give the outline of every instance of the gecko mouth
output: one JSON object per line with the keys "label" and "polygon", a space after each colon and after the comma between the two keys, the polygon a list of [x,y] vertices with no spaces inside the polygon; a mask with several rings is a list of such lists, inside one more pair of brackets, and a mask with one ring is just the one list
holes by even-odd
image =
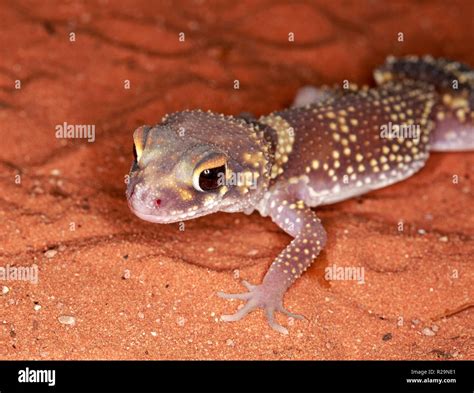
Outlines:
{"label": "gecko mouth", "polygon": [[220,199],[214,199],[200,207],[196,203],[192,206],[182,206],[172,203],[174,196],[168,196],[163,199],[163,192],[155,191],[151,192],[147,189],[143,187],[133,187],[128,195],[127,201],[129,209],[138,217],[143,220],[154,223],[165,224],[177,222],[192,219],[217,212],[219,209]]}
{"label": "gecko mouth", "polygon": [[162,224],[166,224],[171,223],[178,222],[199,217],[211,213],[208,211],[201,212],[197,211],[179,212],[168,213],[165,215],[146,213],[136,209],[129,202],[128,204],[130,209],[136,216],[145,221]]}
{"label": "gecko mouth", "polygon": [[131,208],[132,212],[138,217],[143,220],[150,222],[157,223],[167,223],[169,222],[167,218],[161,217],[153,214],[149,214],[140,212],[135,209]]}

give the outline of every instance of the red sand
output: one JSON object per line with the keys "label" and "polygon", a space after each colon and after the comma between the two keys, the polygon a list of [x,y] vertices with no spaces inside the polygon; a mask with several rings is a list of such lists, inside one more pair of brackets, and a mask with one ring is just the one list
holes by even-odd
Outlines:
{"label": "red sand", "polygon": [[[330,238],[325,253],[285,296],[285,306],[308,319],[292,323],[280,314],[277,319],[291,330],[287,337],[270,330],[260,310],[233,324],[218,321],[220,314],[234,312],[239,303],[217,298],[216,290],[243,291],[236,275],[258,284],[275,255],[291,240],[269,220],[254,215],[219,214],[187,222],[183,232],[176,225],[154,225],[135,218],[127,208],[123,180],[132,159],[132,131],[141,124],[158,122],[165,113],[191,107],[236,114],[245,110],[260,114],[289,105],[297,88],[307,84],[340,83],[345,79],[359,83],[371,83],[371,70],[389,54],[425,54],[450,57],[474,65],[474,53],[466,46],[474,35],[472,1],[448,2],[320,2],[305,3],[239,2],[238,6],[223,2],[167,2],[153,6],[147,1],[79,3],[10,2],[0,5],[0,120],[2,148],[0,152],[0,265],[39,265],[40,283],[0,282],[10,290],[0,296],[0,359],[474,359],[474,276],[473,153],[434,154],[421,172],[409,180],[358,199],[318,209]],[[64,123],[97,125],[96,142],[57,140],[54,136],[55,125]],[[365,267],[366,284],[324,280],[324,267],[333,265]],[[75,317],[75,325],[66,325],[58,319],[65,316]],[[404,232],[397,232],[398,221],[404,220]],[[240,80],[240,91],[233,90],[234,79]],[[76,42],[69,42],[69,32],[76,32]],[[295,42],[288,42],[288,32],[295,32]],[[397,42],[397,32],[404,32],[404,42]],[[13,89],[16,79],[21,80],[21,90]],[[131,89],[124,90],[124,80],[131,80]],[[185,42],[178,42],[179,32],[185,32]],[[19,173],[22,184],[14,183]]]}

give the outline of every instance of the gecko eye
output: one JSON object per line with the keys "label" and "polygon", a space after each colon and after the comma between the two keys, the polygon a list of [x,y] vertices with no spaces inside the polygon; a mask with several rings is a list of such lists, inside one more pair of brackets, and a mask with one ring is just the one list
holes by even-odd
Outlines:
{"label": "gecko eye", "polygon": [[211,191],[219,188],[223,183],[222,181],[225,177],[225,165],[221,165],[223,166],[203,170],[199,175],[198,184],[199,182],[199,188],[203,191]]}
{"label": "gecko eye", "polygon": [[224,156],[218,156],[204,162],[200,164],[195,168],[193,176],[193,185],[196,190],[205,192],[219,189],[225,182],[226,176],[226,161]]}
{"label": "gecko eye", "polygon": [[138,163],[139,162],[144,149],[145,144],[146,140],[148,134],[151,129],[151,127],[147,126],[141,126],[134,131],[133,138],[134,145],[133,146],[134,157],[136,162]]}
{"label": "gecko eye", "polygon": [[133,153],[134,159],[137,163],[138,159],[137,160],[138,155],[137,157],[137,152],[135,144],[133,144]]}

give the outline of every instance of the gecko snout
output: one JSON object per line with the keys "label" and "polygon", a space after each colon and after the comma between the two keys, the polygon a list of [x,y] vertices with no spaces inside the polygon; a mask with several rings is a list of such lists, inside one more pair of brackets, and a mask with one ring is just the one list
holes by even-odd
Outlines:
{"label": "gecko snout", "polygon": [[141,212],[151,214],[160,208],[162,204],[162,200],[160,195],[155,191],[143,186],[140,182],[135,182],[130,185],[128,192],[128,199],[129,205],[132,210]]}

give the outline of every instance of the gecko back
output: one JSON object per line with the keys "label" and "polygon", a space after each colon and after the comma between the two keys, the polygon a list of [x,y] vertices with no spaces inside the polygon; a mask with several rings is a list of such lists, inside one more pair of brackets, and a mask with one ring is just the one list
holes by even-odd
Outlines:
{"label": "gecko back", "polygon": [[465,64],[442,58],[408,56],[403,58],[389,57],[384,65],[375,70],[374,75],[376,82],[380,85],[387,83],[403,83],[407,80],[418,81],[434,87],[437,94],[435,103],[430,117],[435,124],[430,134],[429,150],[434,151],[461,151],[474,149],[474,70]]}
{"label": "gecko back", "polygon": [[[297,106],[260,117],[259,121],[275,130],[277,143],[272,171],[273,184],[279,187],[287,187],[285,183],[294,184],[298,197],[311,207],[338,202],[400,181],[410,176],[422,168],[429,156],[429,151],[474,150],[474,74],[468,66],[443,59],[421,58],[411,56],[399,59],[388,58],[387,62],[375,71],[374,76],[379,86],[347,89],[313,88],[314,94],[304,97]],[[259,211],[265,214],[264,203]]]}

